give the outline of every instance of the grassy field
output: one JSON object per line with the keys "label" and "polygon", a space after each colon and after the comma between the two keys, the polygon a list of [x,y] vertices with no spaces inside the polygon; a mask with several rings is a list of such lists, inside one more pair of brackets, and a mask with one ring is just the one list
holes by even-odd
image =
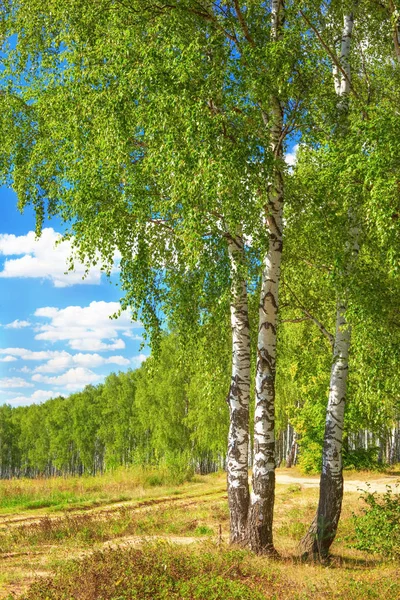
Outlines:
{"label": "grassy field", "polygon": [[[301,563],[297,557],[297,544],[314,515],[319,489],[305,488],[298,483],[277,486],[275,517],[275,540],[281,559],[273,560],[254,556],[246,551],[228,546],[229,521],[224,474],[196,477],[191,481],[178,486],[171,486],[168,472],[132,470],[123,470],[102,477],[41,480],[0,481],[0,599],[59,600],[203,599],[212,600],[251,599],[310,599],[329,598],[360,599],[377,598],[391,600],[400,599],[400,565],[376,555],[368,555],[353,548],[354,538],[353,514],[362,511],[362,501],[357,493],[346,493],[339,533],[332,550],[333,559],[325,565]],[[366,473],[346,475],[366,482],[376,477]],[[299,473],[291,469],[290,474],[300,477]]]}

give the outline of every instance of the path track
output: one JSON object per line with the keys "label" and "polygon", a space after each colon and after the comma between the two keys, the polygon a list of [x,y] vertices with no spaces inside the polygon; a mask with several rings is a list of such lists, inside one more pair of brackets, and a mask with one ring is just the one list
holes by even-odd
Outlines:
{"label": "path track", "polygon": [[17,516],[0,514],[0,531],[15,526],[22,526],[29,525],[40,522],[44,518],[54,521],[62,519],[67,515],[71,517],[82,514],[100,517],[107,517],[112,513],[120,511],[122,509],[132,508],[132,510],[148,510],[157,505],[166,505],[170,504],[176,506],[182,505],[187,506],[204,502],[208,502],[212,497],[221,498],[221,495],[226,494],[226,488],[219,488],[215,490],[196,494],[151,498],[144,500],[129,500],[121,502],[104,502],[101,506],[97,506],[93,508],[86,508],[78,507],[57,513],[50,514],[46,513],[37,514],[21,513]]}
{"label": "path track", "polygon": [[[219,496],[227,492],[225,488],[220,487],[212,491],[185,495],[173,497],[169,496],[165,497],[151,498],[144,500],[129,500],[120,502],[106,501],[99,506],[93,507],[75,507],[61,513],[53,513],[33,514],[26,512],[15,515],[0,514],[0,531],[13,526],[20,526],[37,523],[45,517],[52,520],[64,518],[66,513],[71,516],[84,513],[96,516],[105,516],[118,511],[122,508],[131,508],[135,510],[144,510],[159,504],[172,504],[177,505],[199,503],[203,497],[207,500],[212,496]],[[356,493],[367,489],[371,492],[382,493],[386,492],[386,486],[390,485],[395,493],[400,493],[400,482],[399,477],[393,476],[366,481],[360,480],[344,480],[344,491]],[[276,476],[276,483],[282,485],[290,485],[297,484],[306,489],[319,487],[319,477],[303,477],[284,474],[278,472]]]}
{"label": "path track", "polygon": [[[360,480],[344,480],[344,492],[359,492],[367,489],[371,492],[382,493],[386,492],[386,485],[391,485],[393,492],[400,493],[400,485],[396,488],[396,483],[400,483],[400,478],[395,476],[390,476],[374,480],[370,480],[367,482]],[[276,477],[276,484],[299,484],[305,488],[319,488],[319,477],[314,478],[298,477],[278,473]]]}

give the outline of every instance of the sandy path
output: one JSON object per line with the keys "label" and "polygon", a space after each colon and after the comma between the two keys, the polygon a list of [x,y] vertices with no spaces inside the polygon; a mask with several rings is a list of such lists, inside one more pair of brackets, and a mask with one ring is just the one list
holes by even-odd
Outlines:
{"label": "sandy path", "polygon": [[[396,488],[396,483],[400,483],[399,477],[394,476],[390,476],[385,478],[381,478],[377,480],[370,480],[367,482],[360,480],[344,480],[344,492],[360,492],[360,490],[365,490],[369,489],[370,492],[382,493],[386,492],[386,485],[391,485],[393,492],[400,493],[400,485]],[[277,473],[276,479],[276,483],[285,485],[294,484],[299,484],[305,488],[319,488],[319,477],[313,478],[291,476],[286,474],[281,474]]]}
{"label": "sandy path", "polygon": [[[0,531],[10,527],[37,523],[45,517],[53,521],[65,518],[65,514],[72,516],[84,514],[107,518],[113,512],[117,512],[122,508],[131,508],[135,510],[146,510],[158,504],[173,504],[178,506],[185,503],[189,505],[208,500],[210,496],[226,493],[225,488],[219,488],[210,492],[184,495],[173,497],[169,496],[139,500],[105,503],[99,506],[88,508],[79,507],[69,510],[64,513],[24,513],[16,515],[0,514]],[[360,491],[369,489],[369,492],[386,493],[386,485],[391,485],[394,493],[400,493],[400,485],[396,488],[396,483],[400,484],[400,477],[392,476],[366,481],[360,480],[344,480],[344,492],[360,493]],[[277,471],[276,476],[276,483],[283,485],[299,484],[304,488],[319,488],[319,477],[308,477],[294,476]]]}

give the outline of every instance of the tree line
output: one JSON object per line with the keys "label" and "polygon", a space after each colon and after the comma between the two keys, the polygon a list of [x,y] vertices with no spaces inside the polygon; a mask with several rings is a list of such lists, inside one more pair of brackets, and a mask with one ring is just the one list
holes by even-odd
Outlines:
{"label": "tree line", "polygon": [[[317,401],[307,406],[313,424],[323,415],[322,468],[318,511],[303,542],[304,554],[326,555],[335,536],[343,499],[343,450],[346,397],[358,397],[369,406],[368,427],[399,399],[396,372],[398,332],[400,187],[399,172],[400,10],[396,2],[283,2],[183,0],[168,5],[139,0],[89,3],[84,0],[11,0],[2,6],[1,130],[0,173],[18,194],[20,206],[34,205],[39,234],[45,217],[57,214],[65,221],[78,258],[89,266],[100,261],[105,272],[110,274],[118,251],[123,306],[141,318],[156,352],[165,320],[189,349],[206,332],[222,341],[231,332],[231,377],[228,389],[229,421],[227,467],[232,542],[247,544],[256,552],[275,553],[272,530],[275,491],[277,392],[291,396],[289,380],[304,381],[294,402],[294,418],[300,420],[303,399],[318,383],[329,396],[322,409]],[[286,339],[285,321],[293,323],[304,340],[295,366],[280,378],[278,360],[285,360],[282,343],[290,345],[295,334]],[[203,362],[195,363],[201,388],[211,391],[205,351]],[[299,142],[296,167],[288,169],[283,156],[295,140]],[[325,352],[307,354],[316,334]],[[247,472],[251,451],[253,468],[251,495]]]}
{"label": "tree line", "polygon": [[86,386],[84,390],[66,397],[61,396],[37,405],[12,408],[7,405],[0,406],[0,474],[1,478],[96,474],[122,466],[138,465],[142,467],[164,465],[181,479],[194,472],[207,473],[223,468],[227,426],[225,411],[222,419],[215,421],[213,435],[205,429],[198,430],[196,414],[200,409],[201,399],[196,397],[196,390],[190,387],[189,372],[178,365],[174,341],[171,337],[164,339],[157,363],[151,357],[138,370],[108,375],[103,384]]}
{"label": "tree line", "polygon": [[[179,482],[194,473],[206,474],[226,467],[226,441],[229,425],[225,387],[229,386],[229,340],[225,340],[225,351],[208,364],[208,379],[212,388],[212,393],[202,387],[193,368],[194,363],[205,364],[199,346],[195,348],[190,362],[184,360],[185,353],[176,335],[164,336],[157,357],[149,357],[138,370],[110,374],[103,383],[65,397],[60,396],[40,404],[13,408],[7,404],[0,407],[0,478],[93,475],[121,467],[138,466],[144,467],[165,466]],[[325,383],[320,392],[317,386],[302,396],[302,402],[291,403],[285,395],[277,394],[276,464],[290,466],[298,463],[307,472],[319,472],[323,437]],[[371,424],[365,409],[351,402],[345,432],[345,465],[351,468],[372,468],[400,461],[400,414],[388,402],[374,430],[362,428]],[[298,347],[291,356],[288,349],[282,351],[292,373],[296,370]],[[292,396],[297,399],[299,381],[291,380]],[[282,363],[282,378],[289,375]]]}

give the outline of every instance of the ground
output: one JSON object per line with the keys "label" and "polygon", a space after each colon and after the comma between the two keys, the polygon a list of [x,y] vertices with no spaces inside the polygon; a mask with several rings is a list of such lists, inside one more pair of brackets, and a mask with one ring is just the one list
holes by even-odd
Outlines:
{"label": "ground", "polygon": [[[152,577],[162,556],[163,565],[175,573],[177,564],[190,560],[200,560],[196,567],[188,563],[187,569],[207,573],[207,585],[211,585],[210,570],[214,569],[218,588],[234,580],[227,592],[209,592],[178,591],[176,585],[166,598],[244,598],[244,592],[234,592],[237,586],[254,590],[253,598],[384,598],[394,600],[400,598],[400,565],[353,549],[354,533],[352,514],[361,512],[363,505],[358,488],[366,488],[367,481],[371,491],[385,492],[387,482],[392,485],[398,480],[399,473],[395,471],[389,474],[351,473],[345,476],[345,494],[341,524],[337,538],[332,548],[333,558],[327,565],[303,564],[297,559],[297,546],[315,512],[318,496],[318,477],[304,477],[297,470],[279,469],[277,473],[277,490],[275,510],[275,542],[281,557],[277,562],[247,554],[233,554],[228,545],[229,527],[225,478],[224,473],[202,477],[197,476],[190,482],[175,486],[165,486],[157,473],[147,474],[124,470],[102,477],[0,482],[0,598],[80,598],[88,600],[99,596],[67,588],[80,580],[78,570],[82,568],[85,576],[96,571],[93,580],[100,581],[101,577],[97,570],[106,555],[108,565],[112,565],[116,552],[115,572],[108,574],[107,585],[112,583],[112,579],[131,552],[136,552],[134,563],[138,564],[151,553]],[[54,573],[59,573],[54,580],[61,577],[64,597],[61,592],[38,587],[27,593],[28,588],[37,578],[54,577]],[[162,598],[143,591],[136,595],[116,595],[107,588],[102,598]],[[76,559],[74,575],[68,575],[70,559]],[[211,564],[204,565],[203,555],[212,556]],[[140,577],[133,572],[131,578]]]}

